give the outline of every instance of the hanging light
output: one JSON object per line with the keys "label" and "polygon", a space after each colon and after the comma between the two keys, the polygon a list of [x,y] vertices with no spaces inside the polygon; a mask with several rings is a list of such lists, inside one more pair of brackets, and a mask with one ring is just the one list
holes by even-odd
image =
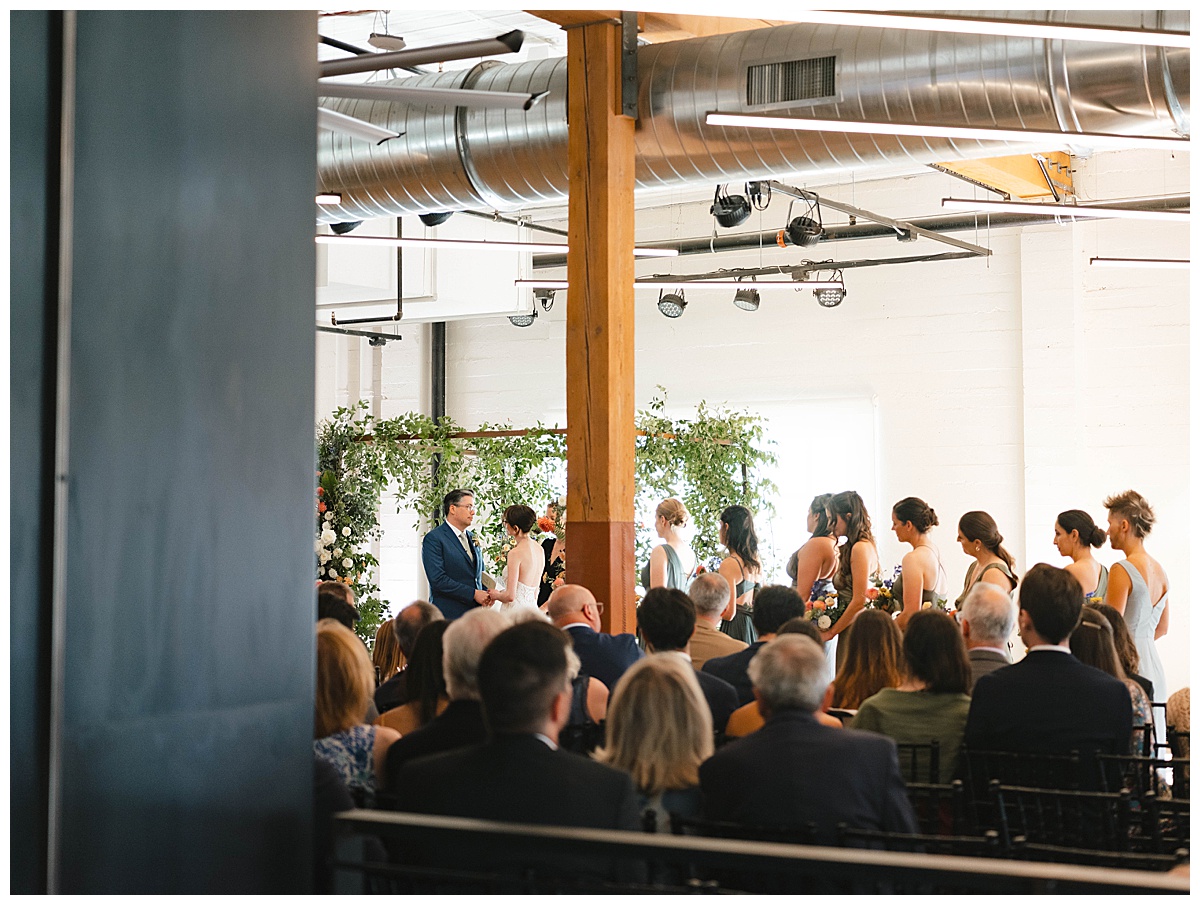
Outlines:
{"label": "hanging light", "polygon": [[508,319],[513,326],[523,328],[531,326],[536,319],[537,315],[536,311],[530,311],[532,312],[509,316]]}
{"label": "hanging light", "polygon": [[760,303],[760,295],[757,289],[753,288],[736,290],[733,301],[735,306],[741,310],[750,311],[754,311],[758,310]]}
{"label": "hanging light", "polygon": [[658,308],[663,315],[672,319],[680,317],[683,313],[687,303],[685,299],[683,290],[679,288],[676,292],[666,293],[661,289],[657,304]]}
{"label": "hanging light", "polygon": [[829,280],[837,285],[813,288],[814,296],[822,307],[831,308],[839,306],[845,297],[846,293],[841,270],[836,270]]}

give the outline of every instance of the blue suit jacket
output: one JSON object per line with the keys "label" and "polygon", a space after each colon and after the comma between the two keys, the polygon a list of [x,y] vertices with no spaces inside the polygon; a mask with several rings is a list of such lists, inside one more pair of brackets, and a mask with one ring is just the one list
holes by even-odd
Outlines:
{"label": "blue suit jacket", "polygon": [[[483,563],[479,547],[475,548],[474,562],[469,558],[450,525],[444,521],[426,535],[422,544],[422,560],[430,587],[430,602],[440,610],[447,620],[453,620],[479,605],[474,600],[474,592],[482,587],[481,578]],[[473,533],[468,530],[468,537],[473,538]]]}
{"label": "blue suit jacket", "polygon": [[583,671],[606,685],[610,691],[614,690],[617,682],[626,669],[643,656],[634,635],[627,633],[615,635],[596,632],[588,626],[573,622],[567,629],[567,633],[571,637],[574,649],[580,660]]}

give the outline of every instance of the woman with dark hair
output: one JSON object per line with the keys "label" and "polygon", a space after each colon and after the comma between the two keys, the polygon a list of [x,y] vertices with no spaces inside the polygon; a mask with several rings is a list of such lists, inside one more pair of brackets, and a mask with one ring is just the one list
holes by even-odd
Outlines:
{"label": "woman with dark hair", "polygon": [[[1152,682],[1157,697],[1164,701],[1168,695],[1163,668],[1154,642],[1167,633],[1169,621],[1168,599],[1169,580],[1162,566],[1145,552],[1144,539],[1150,532],[1156,517],[1148,502],[1137,492],[1130,490],[1105,500],[1104,505],[1108,511],[1108,534],[1112,548],[1122,551],[1126,556],[1112,568],[1104,602],[1122,614],[1137,647],[1142,673]],[[1160,717],[1156,722],[1160,738],[1165,738],[1165,725]]]}
{"label": "woman with dark hair", "polygon": [[425,725],[444,710],[448,703],[448,695],[443,672],[443,657],[442,636],[452,622],[440,620],[423,627],[417,636],[407,673],[408,679],[409,702],[388,710],[378,718],[375,725],[389,727],[396,730],[403,736]]}
{"label": "woman with dark hair", "polygon": [[868,610],[861,613],[845,636],[843,644],[844,658],[833,681],[832,708],[856,711],[863,701],[885,688],[893,688],[901,683],[901,635],[892,617],[882,610]]}
{"label": "woman with dark hair", "polygon": [[981,582],[995,584],[1010,595],[1016,588],[1017,578],[1013,570],[1014,559],[1002,545],[1003,538],[994,520],[988,513],[981,511],[969,511],[960,518],[957,539],[966,554],[975,559],[966,574],[962,593],[955,603],[956,609],[961,609],[962,603],[972,586]]}
{"label": "woman with dark hair", "polygon": [[1140,685],[1149,700],[1154,701],[1154,690],[1152,682],[1139,674],[1140,659],[1136,645],[1123,616],[1108,604],[1091,602],[1087,605],[1094,609],[1107,620],[1112,630],[1115,647],[1122,668],[1127,678],[1131,679]]}
{"label": "woman with dark hair", "polygon": [[[938,777],[931,778],[935,783],[954,774],[970,704],[971,671],[965,644],[956,621],[942,611],[920,610],[909,620],[902,644],[905,678],[898,688],[883,689],[862,703],[850,727],[882,733],[903,744],[927,744],[938,740],[941,754]],[[918,771],[924,772],[918,757]]]}
{"label": "woman with dark hair", "polygon": [[511,539],[511,547],[507,554],[504,588],[489,591],[489,599],[502,610],[516,608],[537,609],[540,582],[546,568],[546,558],[543,549],[529,536],[536,522],[536,515],[530,507],[522,505],[513,505],[506,508],[503,517],[505,531]]}
{"label": "woman with dark hair", "polygon": [[1059,514],[1054,527],[1054,543],[1061,555],[1071,558],[1072,562],[1064,568],[1078,580],[1085,592],[1085,598],[1095,602],[1102,601],[1108,585],[1108,570],[1093,557],[1091,547],[1102,547],[1106,539],[1106,532],[1096,525],[1089,514],[1081,510],[1068,510]]}
{"label": "woman with dark hair", "polygon": [[838,563],[837,541],[832,535],[827,507],[832,494],[823,494],[815,497],[810,505],[807,518],[807,529],[810,533],[810,539],[793,554],[787,565],[787,573],[794,581],[793,585],[803,600],[808,601],[826,595],[832,588],[832,578]]}
{"label": "woman with dark hair", "polygon": [[[853,491],[846,491],[830,497],[828,512],[832,534],[836,537],[845,537],[846,541],[839,554],[839,562],[832,581],[838,596],[839,618],[829,629],[823,632],[823,637],[827,642],[844,632],[865,608],[867,591],[871,577],[878,574],[879,563],[869,515],[859,494]],[[835,648],[835,664],[840,667],[844,659],[844,649]]]}
{"label": "woman with dark hair", "polygon": [[1153,725],[1153,715],[1149,700],[1141,686],[1126,675],[1117,652],[1111,625],[1095,608],[1090,606],[1083,609],[1080,624],[1070,636],[1069,643],[1072,654],[1083,663],[1124,681],[1130,693],[1133,716],[1133,729],[1130,746],[1130,754],[1146,756],[1152,753],[1146,734]]}
{"label": "woman with dark hair", "polygon": [[758,555],[758,542],[751,513],[745,506],[734,505],[726,508],[720,515],[719,542],[726,547],[729,555],[719,564],[718,571],[730,585],[730,599],[722,616],[721,631],[749,645],[758,640],[752,621],[752,603],[754,591],[758,588],[762,570]]}
{"label": "woman with dark hair", "polygon": [[924,607],[944,604],[946,579],[938,549],[928,540],[928,531],[939,523],[935,511],[918,497],[908,497],[896,503],[892,511],[892,529],[900,542],[910,544],[913,548],[902,560],[900,574],[893,583],[892,592],[894,600],[902,607],[896,621],[902,631],[911,618]]}

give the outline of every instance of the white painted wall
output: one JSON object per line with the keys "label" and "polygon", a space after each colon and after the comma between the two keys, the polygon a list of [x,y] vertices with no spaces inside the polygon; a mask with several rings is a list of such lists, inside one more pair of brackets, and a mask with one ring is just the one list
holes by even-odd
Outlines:
{"label": "white painted wall", "polygon": [[[672,321],[657,313],[654,291],[638,291],[636,397],[639,407],[663,384],[675,413],[693,412],[699,400],[760,412],[768,419],[780,459],[778,515],[758,528],[775,549],[769,572],[781,578],[784,558],[803,540],[803,512],[813,492],[858,489],[871,508],[884,569],[898,563],[904,551],[890,531],[890,504],[907,495],[918,495],[935,507],[943,524],[933,532],[956,593],[969,562],[954,541],[958,516],[982,508],[994,516],[1021,571],[1040,561],[1064,564],[1051,543],[1054,516],[1063,509],[1084,508],[1103,524],[1105,495],[1133,486],[1153,503],[1159,519],[1147,547],[1172,576],[1171,629],[1159,645],[1172,690],[1189,683],[1190,582],[1189,351],[1188,271],[1092,270],[1089,256],[1189,256],[1188,228],[1173,224],[1108,221],[1042,225],[955,235],[993,248],[991,258],[846,270],[848,297],[838,309],[821,309],[809,293],[765,293],[759,312],[734,309],[729,289],[690,290],[685,316]],[[522,330],[499,318],[453,321],[448,326],[447,411],[459,422],[565,423],[564,319],[570,293],[559,292],[553,311]],[[1076,183],[1084,199],[1110,199],[1189,190],[1188,164],[1162,152],[1108,152],[1077,163]],[[910,245],[887,239],[638,263],[638,275],[796,262],[805,256],[844,260],[950,251],[926,239]],[[932,171],[911,177],[819,187],[822,194],[897,218],[940,213],[940,198],[976,191],[955,179]],[[428,326],[415,325],[382,351],[382,414],[428,407]],[[412,516],[385,508],[382,586],[396,608],[420,593],[418,539],[411,530]],[[708,200],[638,212],[638,241],[709,235]],[[319,407],[347,392],[345,339],[319,344]],[[775,229],[784,224],[788,205],[778,197],[766,213],[754,215],[742,229]],[[479,272],[479,293],[511,293]],[[845,222],[845,216],[826,211],[826,223]],[[1107,547],[1098,557],[1109,565],[1117,558]]]}

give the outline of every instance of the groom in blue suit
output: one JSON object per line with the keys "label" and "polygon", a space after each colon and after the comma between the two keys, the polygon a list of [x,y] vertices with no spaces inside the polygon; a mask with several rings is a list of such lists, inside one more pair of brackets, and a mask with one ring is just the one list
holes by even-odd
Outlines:
{"label": "groom in blue suit", "polygon": [[445,520],[425,536],[422,546],[422,559],[430,587],[430,602],[439,609],[448,621],[453,620],[479,605],[488,605],[489,597],[481,582],[483,566],[481,551],[469,529],[475,515],[474,494],[465,490],[453,490],[445,497],[443,505]]}

